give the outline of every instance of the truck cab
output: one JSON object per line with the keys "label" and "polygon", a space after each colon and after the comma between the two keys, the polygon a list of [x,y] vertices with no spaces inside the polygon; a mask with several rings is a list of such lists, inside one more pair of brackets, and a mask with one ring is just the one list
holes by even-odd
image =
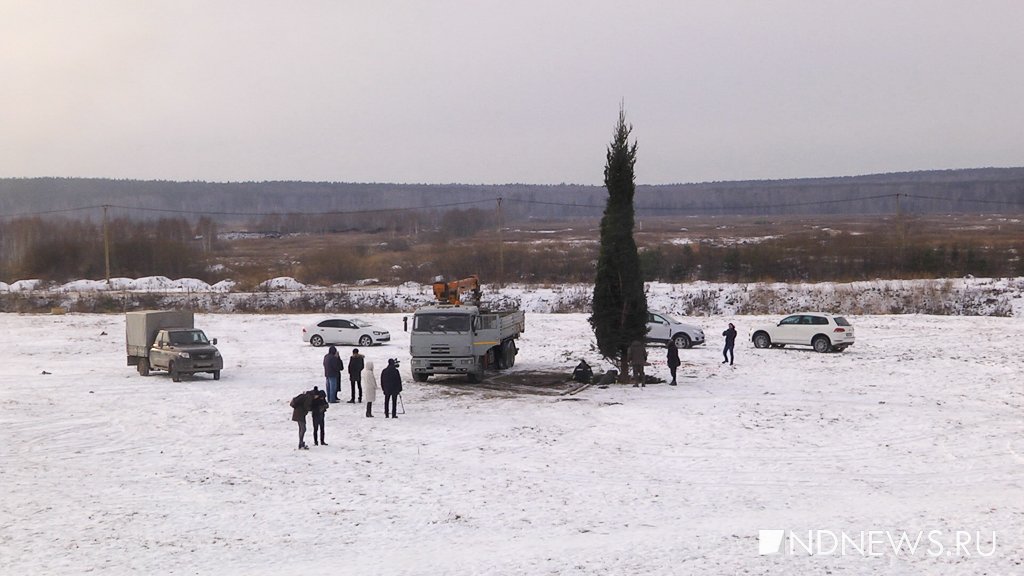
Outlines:
{"label": "truck cab", "polygon": [[223,359],[216,347],[216,339],[210,341],[202,330],[191,328],[162,329],[158,332],[149,354],[149,367],[168,371],[174,381],[180,381],[180,373],[192,374],[200,372],[210,372],[215,380],[219,380],[220,372],[223,367]]}

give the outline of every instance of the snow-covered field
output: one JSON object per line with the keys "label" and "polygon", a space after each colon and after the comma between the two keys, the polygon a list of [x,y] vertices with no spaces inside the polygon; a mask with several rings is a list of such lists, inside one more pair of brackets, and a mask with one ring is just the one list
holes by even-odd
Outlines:
{"label": "snow-covered field", "polygon": [[[174,384],[163,373],[144,378],[125,365],[122,315],[0,315],[0,573],[5,574],[830,574],[1023,574],[1024,558],[1024,364],[1020,352],[1024,326],[1019,318],[904,316],[853,316],[858,343],[842,354],[821,355],[801,349],[757,350],[740,341],[735,368],[720,365],[720,333],[729,320],[744,334],[763,317],[715,317],[697,320],[711,336],[708,347],[682,351],[681,386],[590,388],[575,396],[516,394],[453,383],[406,384],[401,419],[363,418],[359,405],[335,404],[327,413],[327,446],[299,452],[287,402],[297,392],[322,383],[321,350],[301,343],[299,327],[315,317],[306,315],[198,315],[197,323],[218,340],[227,363],[220,382],[203,375]],[[942,554],[917,553],[759,555],[758,536],[763,528],[857,534],[866,531],[928,533],[947,545]],[[569,371],[581,355],[598,365],[584,314],[529,314],[515,371]],[[391,329],[394,341],[367,351],[379,369],[388,357],[400,357],[407,382],[407,342],[400,314],[364,316]],[[959,531],[977,535],[977,541],[957,550],[952,540]],[[663,349],[651,348],[654,373],[664,376]]]}

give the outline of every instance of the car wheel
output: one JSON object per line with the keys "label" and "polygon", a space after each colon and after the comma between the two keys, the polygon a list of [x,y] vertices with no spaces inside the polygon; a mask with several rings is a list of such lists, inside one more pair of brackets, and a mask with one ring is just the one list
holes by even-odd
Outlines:
{"label": "car wheel", "polygon": [[180,375],[173,362],[171,362],[168,367],[169,372],[173,382],[180,382]]}
{"label": "car wheel", "polygon": [[812,345],[815,351],[821,353],[825,353],[829,352],[832,348],[831,344],[828,338],[824,336],[818,336],[813,340]]}
{"label": "car wheel", "polygon": [[689,336],[685,333],[681,333],[676,335],[673,339],[677,348],[682,349],[692,348],[692,342]]}
{"label": "car wheel", "polygon": [[413,375],[413,379],[417,382],[427,382],[429,378],[429,374],[421,373],[414,373]]}
{"label": "car wheel", "polygon": [[323,338],[319,335],[315,335],[310,338],[310,344],[315,347],[321,347],[324,343]]}
{"label": "car wheel", "polygon": [[218,370],[212,372],[213,378],[215,380],[219,380],[220,378],[220,371]]}
{"label": "car wheel", "polygon": [[367,347],[372,346],[373,342],[371,337],[367,335],[362,335],[358,341],[360,346]]}
{"label": "car wheel", "polygon": [[753,342],[755,347],[760,349],[767,348],[771,345],[771,340],[768,334],[764,332],[757,332],[753,337]]}

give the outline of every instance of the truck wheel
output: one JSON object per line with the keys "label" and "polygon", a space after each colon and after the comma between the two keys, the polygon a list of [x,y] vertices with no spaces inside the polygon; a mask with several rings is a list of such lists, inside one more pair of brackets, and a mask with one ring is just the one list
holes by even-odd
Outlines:
{"label": "truck wheel", "polygon": [[149,376],[150,372],[148,358],[141,358],[138,363],[137,368],[139,374],[144,377]]}
{"label": "truck wheel", "polygon": [[362,335],[359,340],[359,345],[363,347],[368,347],[372,346],[373,342],[371,337],[367,335]]}
{"label": "truck wheel", "polygon": [[220,378],[220,371],[218,370],[212,372],[213,378],[215,380],[219,380]]}
{"label": "truck wheel", "polygon": [[323,338],[319,335],[313,335],[310,339],[310,344],[315,347],[321,347],[324,343]]}
{"label": "truck wheel", "polygon": [[168,367],[169,372],[173,382],[180,382],[180,375],[175,367],[173,362],[171,362]]}
{"label": "truck wheel", "polygon": [[502,356],[502,360],[503,368],[510,368],[514,366],[517,353],[517,350],[514,341],[510,340],[503,345]]}
{"label": "truck wheel", "polygon": [[413,379],[417,382],[427,382],[429,378],[429,374],[421,373],[413,373]]}

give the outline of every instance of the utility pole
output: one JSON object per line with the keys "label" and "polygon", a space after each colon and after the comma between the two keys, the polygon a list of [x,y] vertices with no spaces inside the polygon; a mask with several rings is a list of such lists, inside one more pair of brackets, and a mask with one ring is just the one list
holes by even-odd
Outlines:
{"label": "utility pole", "polygon": [[103,205],[103,228],[104,246],[105,268],[105,275],[107,284],[110,285],[110,263],[109,244],[108,221],[107,213],[109,205]]}
{"label": "utility pole", "polygon": [[901,197],[901,193],[896,193],[896,215],[897,237],[897,262],[899,275],[902,279],[904,269],[905,227],[902,208]]}
{"label": "utility pole", "polygon": [[502,209],[502,197],[497,197],[497,219],[499,247],[499,260],[498,283],[498,288],[503,289],[503,232]]}

